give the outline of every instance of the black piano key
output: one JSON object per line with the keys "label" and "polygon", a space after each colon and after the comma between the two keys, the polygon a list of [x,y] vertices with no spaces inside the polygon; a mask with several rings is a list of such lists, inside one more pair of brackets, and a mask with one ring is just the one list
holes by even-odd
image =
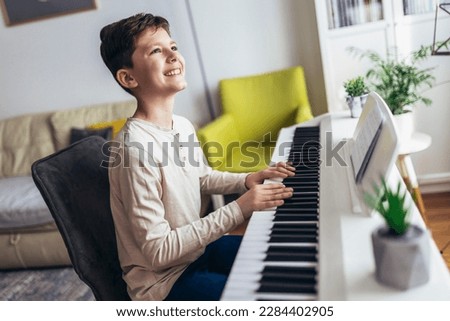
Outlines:
{"label": "black piano key", "polygon": [[[286,181],[288,182],[283,182],[284,186],[288,187],[292,187],[294,190],[295,192],[296,190],[296,188],[301,188],[299,187],[297,182],[294,182],[290,181],[292,182]],[[318,195],[319,187],[320,186],[315,186],[316,195],[317,193]],[[310,189],[313,187],[309,187]],[[312,191],[308,191],[306,192],[310,192]]]}
{"label": "black piano key", "polygon": [[[314,203],[314,199],[299,198],[296,198],[292,199],[285,199],[283,204],[276,209],[281,211],[282,213],[285,208],[287,210],[284,212],[292,212],[293,209],[298,208],[303,210],[308,209],[312,212],[318,212],[318,207],[317,203]],[[315,196],[317,201],[319,198]]]}
{"label": "black piano key", "polygon": [[287,202],[287,200],[285,200],[285,203],[281,206],[278,208],[309,208],[311,209],[316,208],[317,210],[317,203],[305,201],[295,201]]}
{"label": "black piano key", "polygon": [[281,223],[275,223],[272,225],[272,229],[282,229],[301,228],[305,228],[318,229],[318,225],[315,223],[291,223],[287,224]]}
{"label": "black piano key", "polygon": [[310,222],[314,222],[318,221],[318,214],[278,214],[280,215],[275,215],[273,219],[274,222],[293,221],[302,222],[300,221]]}
{"label": "black piano key", "polygon": [[266,252],[266,256],[264,261],[269,262],[317,262],[317,248],[314,246],[303,247],[295,246],[270,246]]}
{"label": "black piano key", "polygon": [[[291,187],[294,189],[293,194],[290,198],[287,199],[291,199],[306,200],[311,199],[318,200],[319,198],[319,191],[313,192],[302,192],[296,191],[295,185]],[[316,187],[320,190],[320,186]]]}
{"label": "black piano key", "polygon": [[317,255],[309,253],[304,253],[306,254],[267,254],[267,255],[264,260],[266,262],[317,262]]}
{"label": "black piano key", "polygon": [[[319,182],[320,180],[320,175],[319,177],[318,173],[310,173],[306,174],[306,173],[304,174],[295,174],[295,176],[291,176],[292,178],[296,177],[298,181],[313,182]],[[287,178],[283,179],[286,180]]]}
{"label": "black piano key", "polygon": [[317,236],[307,236],[292,234],[291,235],[287,234],[288,235],[273,235],[269,238],[269,242],[272,243],[317,243],[318,239],[317,240]]}
{"label": "black piano key", "polygon": [[288,206],[286,208],[283,204],[282,206],[278,207],[276,211],[275,215],[280,214],[285,214],[289,215],[296,214],[300,215],[313,214],[318,214],[318,210],[317,206],[300,206],[296,208],[292,208]]}
{"label": "black piano key", "polygon": [[317,169],[313,169],[308,171],[300,170],[296,169],[295,176],[296,177],[298,177],[304,179],[319,180],[320,178],[319,173]]}
{"label": "black piano key", "polygon": [[302,157],[298,157],[294,155],[287,158],[288,162],[292,162],[293,167],[297,169],[306,169],[304,170],[311,169],[318,169],[320,166],[320,162],[317,160],[313,160],[311,161]]}
{"label": "black piano key", "polygon": [[296,183],[300,185],[306,185],[304,184],[311,185],[318,185],[319,182],[318,177],[309,177],[295,176],[291,176],[283,179],[283,183],[288,182]]}
{"label": "black piano key", "polygon": [[292,230],[284,229],[280,229],[274,230],[275,229],[271,230],[270,235],[274,237],[299,237],[303,237],[308,238],[317,237],[317,230],[299,229],[290,229]]}
{"label": "black piano key", "polygon": [[292,282],[288,279],[284,279],[279,282],[271,280],[270,281],[260,280],[260,286],[257,291],[259,293],[282,293],[313,294],[317,294],[315,283]]}
{"label": "black piano key", "polygon": [[319,198],[319,196],[317,195],[303,194],[299,195],[296,195],[284,200],[285,202],[285,204],[296,203],[300,204],[303,203],[313,203],[318,204]]}
{"label": "black piano key", "polygon": [[266,275],[268,276],[287,275],[293,276],[298,275],[308,275],[314,278],[317,274],[317,272],[316,268],[311,266],[307,267],[303,267],[283,266],[265,266],[262,272],[261,271],[261,275],[265,276]]}
{"label": "black piano key", "polygon": [[270,231],[274,234],[292,234],[297,233],[303,235],[317,235],[317,226],[310,224],[308,225],[310,226],[291,226],[294,224],[274,224],[274,225]]}
{"label": "black piano key", "polygon": [[315,246],[287,246],[283,245],[284,246],[278,246],[270,245],[266,252],[268,254],[317,254],[318,252],[317,247]]}
{"label": "black piano key", "polygon": [[288,279],[296,281],[299,280],[307,282],[314,282],[317,276],[317,272],[315,267],[302,267],[280,266],[266,266],[261,273],[261,278],[274,279]]}
{"label": "black piano key", "polygon": [[285,202],[295,203],[296,202],[300,202],[298,203],[305,202],[314,202],[318,204],[318,202],[320,198],[318,194],[319,193],[312,193],[314,194],[308,193],[309,194],[303,193],[300,194],[291,196],[290,198],[285,199]]}
{"label": "black piano key", "polygon": [[294,182],[283,182],[283,184],[287,187],[292,187],[294,190],[294,192],[304,192],[304,193],[308,192],[312,192],[318,194],[319,192],[319,187],[318,185],[314,186],[299,186],[298,183]]}

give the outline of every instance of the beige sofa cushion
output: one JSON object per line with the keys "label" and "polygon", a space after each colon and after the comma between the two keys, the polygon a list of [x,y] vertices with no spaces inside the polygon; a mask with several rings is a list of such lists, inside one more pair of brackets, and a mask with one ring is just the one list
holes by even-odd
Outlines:
{"label": "beige sofa cushion", "polygon": [[94,105],[80,108],[58,111],[51,116],[50,121],[52,127],[54,140],[56,149],[59,150],[67,146],[70,141],[70,130],[72,127],[81,128],[85,128],[93,124],[131,117],[136,109],[136,101],[127,101],[123,102]]}
{"label": "beige sofa cushion", "polygon": [[36,160],[44,157],[56,151],[55,150],[52,138],[52,132],[49,123],[49,117],[51,113],[34,114],[24,115],[0,121],[0,178],[5,177],[31,175],[31,164]]}
{"label": "beige sofa cushion", "polygon": [[54,223],[50,223],[43,225],[30,228],[26,228],[8,231],[0,231],[0,250],[1,256],[0,265],[0,269],[8,269],[55,266],[66,266],[71,265],[71,263],[67,250],[61,236]]}

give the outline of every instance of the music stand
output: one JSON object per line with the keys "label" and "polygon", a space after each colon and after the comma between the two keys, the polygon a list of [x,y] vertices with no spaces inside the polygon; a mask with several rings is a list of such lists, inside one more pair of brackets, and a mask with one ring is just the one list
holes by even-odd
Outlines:
{"label": "music stand", "polygon": [[446,49],[449,43],[450,45],[450,37],[448,38],[443,42],[437,45],[436,42],[436,37],[437,21],[438,13],[439,9],[441,9],[445,12],[450,15],[450,2],[446,3],[443,3],[436,6],[435,16],[434,27],[433,46],[431,55],[450,55],[450,51],[449,50],[445,51],[440,51],[442,47],[446,46]]}

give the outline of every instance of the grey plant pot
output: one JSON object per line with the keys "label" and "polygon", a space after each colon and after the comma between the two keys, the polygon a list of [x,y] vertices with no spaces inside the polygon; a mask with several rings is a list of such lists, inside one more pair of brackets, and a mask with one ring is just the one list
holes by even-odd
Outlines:
{"label": "grey plant pot", "polygon": [[351,117],[354,118],[358,118],[361,114],[364,105],[367,99],[368,95],[369,94],[365,94],[365,95],[355,97],[351,96],[347,96],[346,99],[347,104],[351,112]]}
{"label": "grey plant pot", "polygon": [[411,225],[405,234],[399,236],[392,232],[385,226],[376,229],[372,234],[372,241],[376,267],[376,278],[378,282],[399,289],[404,290],[424,284],[429,281],[430,267],[429,260],[430,254],[429,244],[426,231],[415,225]]}

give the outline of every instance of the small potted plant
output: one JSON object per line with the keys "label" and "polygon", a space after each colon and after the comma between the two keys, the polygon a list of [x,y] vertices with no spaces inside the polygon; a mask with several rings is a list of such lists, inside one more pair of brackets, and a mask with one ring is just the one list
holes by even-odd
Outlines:
{"label": "small potted plant", "polygon": [[420,49],[403,58],[399,58],[389,52],[385,58],[375,51],[369,50],[364,51],[353,47],[347,49],[360,58],[366,58],[372,63],[372,67],[367,71],[366,76],[370,88],[378,93],[384,100],[394,116],[401,140],[409,140],[414,130],[412,110],[414,105],[421,103],[427,106],[431,105],[432,101],[423,95],[423,92],[432,87],[435,79],[432,73],[434,68],[422,68],[420,64],[426,60],[430,55],[432,50],[432,46],[421,46]]}
{"label": "small potted plant", "polygon": [[363,107],[367,99],[368,93],[368,89],[362,76],[357,77],[349,80],[344,83],[344,88],[347,94],[346,100],[351,112],[351,117],[355,118],[359,117],[362,111],[362,107]]}
{"label": "small potted plant", "polygon": [[391,189],[386,183],[383,178],[381,187],[376,187],[374,195],[366,195],[366,202],[385,219],[385,224],[373,231],[372,236],[372,242],[376,268],[376,278],[378,282],[395,288],[404,290],[424,284],[429,280],[429,246],[427,234],[423,228],[409,223],[409,218],[411,207],[407,202],[406,197],[406,192],[399,183],[396,189]]}

